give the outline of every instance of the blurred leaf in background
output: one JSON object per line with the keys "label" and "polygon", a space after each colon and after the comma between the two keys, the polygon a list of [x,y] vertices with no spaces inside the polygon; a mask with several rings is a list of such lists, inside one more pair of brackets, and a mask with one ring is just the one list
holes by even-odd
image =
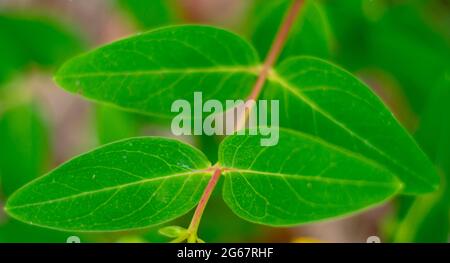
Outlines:
{"label": "blurred leaf in background", "polygon": [[80,36],[67,26],[51,18],[33,13],[20,13],[8,12],[8,13],[1,11],[0,16],[0,84],[10,79],[14,74],[27,69],[27,67],[34,64],[46,68],[52,66],[58,65],[70,56],[77,53],[82,50],[84,43]]}
{"label": "blurred leaf in background", "polygon": [[433,88],[433,84],[434,80],[439,78],[450,66],[450,36],[445,37],[437,32],[427,24],[419,10],[411,5],[399,5],[388,8],[381,18],[373,26],[369,40],[369,55],[373,64],[384,69],[394,75],[402,85],[405,92],[413,108],[417,113],[421,113],[429,95]]}
{"label": "blurred leaf in background", "polygon": [[399,206],[404,215],[398,214],[402,221],[398,223],[393,239],[397,242],[448,242],[449,238],[450,188],[449,189],[450,175],[450,105],[450,71],[439,82],[437,86],[433,90],[421,118],[421,123],[416,135],[418,141],[441,172],[443,183],[439,192],[422,197],[419,197],[412,201],[408,200],[401,200]]}
{"label": "blurred leaf in background", "polygon": [[435,28],[428,20],[420,5],[421,1],[413,1],[395,2],[384,0],[375,1],[363,0],[335,1],[329,0],[322,0],[327,8],[327,13],[330,18],[330,23],[337,40],[337,52],[336,59],[346,67],[354,71],[374,67],[389,73],[399,82],[415,112],[420,114],[430,90],[430,81],[437,79],[450,67],[450,35]]}
{"label": "blurred leaf in background", "polygon": [[48,168],[50,159],[50,147],[48,129],[47,125],[35,104],[25,104],[7,110],[0,114],[0,174],[2,193],[8,197],[12,192],[43,173]]}
{"label": "blurred leaf in background", "polygon": [[135,23],[141,28],[146,29],[151,29],[160,26],[176,23],[181,21],[181,11],[177,5],[177,1],[173,0],[118,0],[119,6],[123,8],[130,16]]}
{"label": "blurred leaf in background", "polygon": [[[288,39],[279,60],[280,62],[288,57],[303,55],[310,55],[325,58],[329,58],[331,51],[331,35],[327,18],[321,5],[316,1],[308,0],[294,24],[292,28]],[[259,54],[261,59],[264,59],[271,47],[273,40],[286,13],[292,3],[290,0],[274,1],[257,0],[249,17],[250,31],[250,37]]]}
{"label": "blurred leaf in background", "polygon": [[349,70],[355,71],[367,65],[367,59],[366,55],[367,47],[367,34],[369,25],[362,8],[363,0],[348,0],[344,1],[326,0],[321,0],[322,4],[324,8],[329,21],[330,29],[333,33],[335,54],[333,54],[335,59]]}
{"label": "blurred leaf in background", "polygon": [[[39,105],[32,96],[31,87],[11,87],[3,88],[2,96],[0,96],[0,157],[0,172],[4,194],[8,195],[19,187],[42,173],[49,164],[49,138],[47,126],[40,112]],[[83,40],[68,28],[55,20],[42,15],[38,15],[34,13],[15,12],[5,13],[1,12],[0,17],[0,59],[5,58],[0,65],[3,69],[0,72],[7,74],[0,76],[0,80],[6,80],[12,76],[10,74],[23,72],[28,66],[33,64],[44,68],[56,66],[68,57],[81,50],[83,46]],[[26,101],[22,106],[21,102]]]}
{"label": "blurred leaf in background", "polygon": [[[421,122],[416,138],[422,147],[439,168],[445,180],[448,181],[449,171],[448,167],[450,130],[448,117],[450,112],[448,105],[450,87],[447,76],[437,87],[435,81],[441,78],[444,72],[450,68],[450,31],[444,25],[449,25],[448,16],[449,6],[438,0],[426,1],[381,1],[358,0],[341,1],[323,0],[336,38],[336,60],[354,72],[375,67],[376,72],[385,71],[400,86],[416,114],[420,114]],[[406,242],[446,242],[448,238],[449,197],[447,188],[442,188],[440,192],[416,199],[408,196],[399,198],[394,222],[389,226],[393,241]],[[404,108],[405,104],[398,100],[390,104],[391,108]],[[379,89],[385,89],[387,84],[380,81]],[[442,14],[446,14],[447,20],[443,19]]]}
{"label": "blurred leaf in background", "polygon": [[[30,103],[25,103],[10,108],[0,113],[0,187],[1,197],[6,197],[23,185],[42,174],[49,168],[51,156],[48,125],[42,116],[36,104]],[[15,220],[8,218],[4,218],[0,214],[0,242],[64,242],[69,235],[61,232],[52,231],[21,223]]]}
{"label": "blurred leaf in background", "polygon": [[[57,66],[67,58],[81,51],[85,45],[83,39],[73,29],[53,18],[33,12],[8,12],[4,9],[0,14],[0,152],[0,199],[6,198],[19,187],[47,171],[52,162],[50,136],[47,120],[43,117],[38,100],[33,97],[32,87],[21,87],[17,85],[9,85],[8,81],[16,78],[23,79],[24,75],[29,68],[33,66],[45,69]],[[68,234],[26,225],[0,215],[0,242],[65,242]]]}

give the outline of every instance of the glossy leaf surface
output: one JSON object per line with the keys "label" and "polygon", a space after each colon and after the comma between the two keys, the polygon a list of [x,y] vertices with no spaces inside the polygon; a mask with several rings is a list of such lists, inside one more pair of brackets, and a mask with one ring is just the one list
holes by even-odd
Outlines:
{"label": "glossy leaf surface", "polygon": [[188,145],[173,140],[156,138],[134,138],[106,145],[69,161],[48,174],[34,181],[17,191],[8,201],[6,208],[9,214],[15,218],[30,224],[62,230],[83,231],[107,231],[142,228],[172,220],[186,213],[196,205],[211,174],[205,171],[210,165],[202,153]]}
{"label": "glossy leaf surface", "polygon": [[205,26],[179,26],[163,28],[116,42],[73,59],[66,63],[56,74],[55,79],[59,85],[71,92],[79,93],[90,99],[118,106],[125,109],[166,119],[173,117],[178,113],[171,113],[171,104],[178,99],[185,99],[193,105],[193,92],[198,91],[203,92],[203,100],[216,99],[222,102],[228,99],[239,99],[250,93],[250,89],[256,78],[258,63],[257,55],[251,46],[239,37],[227,31]]}
{"label": "glossy leaf surface", "polygon": [[279,144],[271,147],[260,147],[261,136],[235,136],[229,137],[222,143],[219,153],[219,163],[228,170],[224,171],[225,180],[223,194],[225,201],[236,214],[248,220],[259,223],[278,226],[306,223],[343,215],[369,207],[384,201],[394,195],[400,189],[401,184],[391,172],[362,156],[351,153],[311,136],[283,129],[280,134]]}
{"label": "glossy leaf surface", "polygon": [[376,95],[363,83],[351,74],[337,66],[323,60],[310,57],[298,57],[287,60],[276,69],[262,95],[263,99],[280,99],[280,122],[281,126],[295,129],[318,137],[332,144],[375,161],[393,171],[405,184],[404,193],[413,194],[433,191],[438,187],[439,179],[432,164],[413,139]]}

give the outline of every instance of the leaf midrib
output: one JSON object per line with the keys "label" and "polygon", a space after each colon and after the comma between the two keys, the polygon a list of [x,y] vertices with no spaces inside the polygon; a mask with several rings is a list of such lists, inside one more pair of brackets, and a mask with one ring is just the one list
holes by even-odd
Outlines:
{"label": "leaf midrib", "polygon": [[408,173],[413,175],[417,179],[428,185],[430,185],[425,179],[424,177],[398,162],[397,160],[378,148],[362,137],[358,134],[354,132],[343,123],[334,118],[332,115],[325,111],[319,106],[315,103],[307,96],[303,93],[295,88],[296,85],[291,83],[280,75],[274,68],[269,76],[269,80],[274,82],[278,84],[283,88],[301,100],[313,110],[317,112],[341,128],[346,132],[368,147],[372,149],[382,156],[388,160],[392,161],[395,165]]}
{"label": "leaf midrib", "polygon": [[324,177],[311,175],[311,176],[299,174],[287,174],[276,172],[267,172],[255,170],[251,170],[236,168],[228,168],[224,173],[225,176],[228,173],[233,173],[233,172],[242,174],[263,175],[269,176],[286,178],[298,180],[311,181],[321,182],[333,184],[345,185],[368,186],[366,185],[377,186],[383,186],[389,188],[400,189],[401,185],[398,181],[386,182],[376,182],[360,180],[353,180]]}
{"label": "leaf midrib", "polygon": [[150,178],[129,183],[112,186],[96,190],[83,192],[72,195],[54,199],[22,205],[14,206],[6,206],[4,209],[10,211],[16,209],[21,209],[23,208],[36,206],[45,205],[53,203],[60,202],[85,196],[115,190],[119,190],[123,188],[138,185],[144,184],[157,181],[166,180],[172,178],[197,175],[210,176],[207,169],[197,171],[190,171],[182,173],[168,175],[157,177]]}
{"label": "leaf midrib", "polygon": [[152,75],[175,74],[185,74],[208,73],[248,73],[257,76],[259,73],[261,65],[254,65],[252,66],[218,66],[191,68],[164,68],[148,70],[124,71],[113,72],[109,71],[101,72],[91,72],[75,74],[67,74],[61,73],[56,75],[55,79],[59,80],[68,79],[78,78],[99,77],[129,76],[147,76]]}

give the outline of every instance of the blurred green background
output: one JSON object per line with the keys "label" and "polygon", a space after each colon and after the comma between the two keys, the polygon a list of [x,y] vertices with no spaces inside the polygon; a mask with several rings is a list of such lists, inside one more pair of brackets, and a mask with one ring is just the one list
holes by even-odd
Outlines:
{"label": "blurred green background", "polygon": [[[52,73],[65,60],[81,52],[135,33],[170,24],[189,23],[202,23],[228,28],[257,43],[258,53],[265,55],[289,1],[274,5],[274,0],[99,0],[85,1],[53,0],[0,0],[0,207],[14,190],[72,157],[99,145],[127,137],[142,135],[158,135],[171,136],[167,127],[155,120],[84,101],[57,88],[52,80]],[[401,197],[386,205],[348,218],[293,228],[272,228],[251,224],[240,219],[232,213],[218,196],[220,192],[216,191],[206,210],[200,229],[200,235],[206,242],[307,242],[313,239],[328,242],[365,242],[368,236],[379,235],[383,242],[449,242],[450,189],[446,186],[450,173],[450,0],[308,0],[308,11],[302,12],[302,30],[297,32],[300,40],[285,48],[304,54],[322,57],[340,65],[360,77],[380,96],[434,162],[442,177],[442,188],[436,193],[419,197]],[[163,242],[168,240],[157,233],[157,228],[123,233],[90,234],[57,232],[26,225],[7,217],[1,208],[0,213],[0,242],[65,242],[70,235],[80,235],[82,242]],[[212,161],[216,160],[217,145],[221,138],[203,136],[184,139],[202,149]],[[192,215],[188,214],[178,220],[180,225],[187,225]],[[316,30],[318,19],[323,30]]]}

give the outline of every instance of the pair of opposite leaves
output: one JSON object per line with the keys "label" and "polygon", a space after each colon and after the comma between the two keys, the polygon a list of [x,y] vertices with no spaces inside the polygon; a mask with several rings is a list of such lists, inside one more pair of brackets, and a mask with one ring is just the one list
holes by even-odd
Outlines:
{"label": "pair of opposite leaves", "polygon": [[[223,198],[234,212],[245,219],[259,223],[279,226],[306,223],[350,213],[381,203],[397,193],[418,194],[432,191],[438,186],[438,178],[431,163],[413,140],[371,90],[348,72],[323,60],[310,57],[294,57],[286,60],[272,70],[260,98],[280,100],[280,121],[281,127],[279,145],[261,148],[259,136],[232,136],[225,139],[220,146],[218,163],[224,170]],[[102,231],[140,228],[169,221],[191,210],[198,202],[204,189],[212,174],[212,165],[201,152],[180,142],[162,138],[136,138],[110,144],[76,158],[20,189],[9,200],[6,207],[9,214],[27,223],[59,229],[79,231]],[[173,101],[183,99],[193,102],[193,91],[202,91],[204,99],[228,100],[247,99],[262,65],[253,47],[237,35],[217,28],[202,26],[177,26],[160,29],[119,41],[70,60],[56,74],[55,80],[68,91],[78,93],[89,99],[115,105],[127,110],[169,119],[173,117],[170,108]]]}

